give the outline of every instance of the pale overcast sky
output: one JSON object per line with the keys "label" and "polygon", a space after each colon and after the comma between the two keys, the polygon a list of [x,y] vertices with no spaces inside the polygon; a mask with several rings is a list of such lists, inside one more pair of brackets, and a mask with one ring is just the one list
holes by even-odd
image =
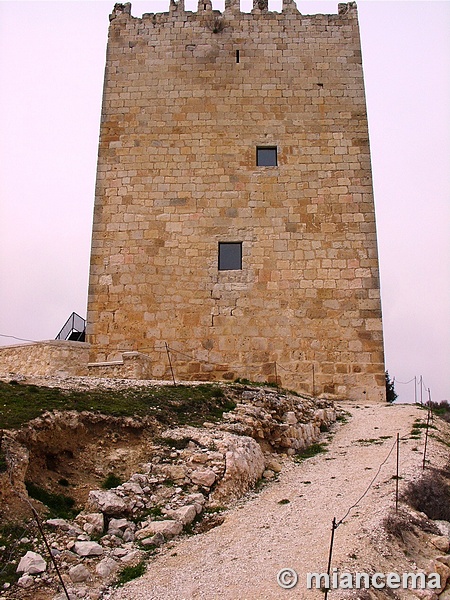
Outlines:
{"label": "pale overcast sky", "polygon": [[[0,1],[0,334],[41,341],[54,338],[72,310],[85,317],[96,163],[108,21],[114,2],[101,0],[86,2]],[[379,246],[386,359],[386,367],[399,383],[421,375],[434,400],[450,399],[450,1],[383,1],[359,0],[359,11],[370,133]],[[338,1],[297,2],[302,14],[336,13]],[[142,13],[168,11],[169,0],[133,1],[132,14],[140,17]],[[414,383],[395,385],[402,401],[414,400]],[[16,342],[13,338],[0,337],[0,346]],[[196,11],[196,1],[186,0],[187,9]],[[223,2],[213,2],[214,8],[223,9]],[[249,0],[244,0],[243,10],[249,10]],[[280,5],[269,3],[272,10],[278,10]]]}

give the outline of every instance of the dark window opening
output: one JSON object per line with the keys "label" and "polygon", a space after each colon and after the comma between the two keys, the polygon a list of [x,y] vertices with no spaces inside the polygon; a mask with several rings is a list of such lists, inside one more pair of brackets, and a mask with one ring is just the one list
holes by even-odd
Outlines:
{"label": "dark window opening", "polygon": [[257,147],[256,162],[257,166],[277,166],[277,147]]}
{"label": "dark window opening", "polygon": [[240,61],[240,51],[238,50],[236,50],[236,63],[239,63]]}
{"label": "dark window opening", "polygon": [[242,270],[242,242],[219,242],[219,255],[218,266],[219,270]]}

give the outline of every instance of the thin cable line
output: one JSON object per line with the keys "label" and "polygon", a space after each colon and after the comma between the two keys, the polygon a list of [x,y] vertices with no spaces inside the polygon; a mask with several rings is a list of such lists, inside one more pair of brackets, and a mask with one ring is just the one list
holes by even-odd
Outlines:
{"label": "thin cable line", "polygon": [[406,382],[402,382],[394,378],[394,382],[397,383],[405,385],[410,383],[415,380],[415,377],[413,377],[413,378]]}
{"label": "thin cable line", "polygon": [[20,341],[30,342],[35,343],[41,343],[34,340],[32,340],[18,337],[11,335],[1,334],[0,332],[0,337],[2,337],[14,339]]}
{"label": "thin cable line", "polygon": [[367,488],[361,496],[347,511],[343,518],[338,521],[335,528],[339,527],[344,521],[347,517],[353,508],[355,508],[359,503],[367,494],[378,476],[382,468],[389,458],[397,444],[396,440],[394,444],[388,454],[384,460],[380,465],[374,477],[369,484]]}

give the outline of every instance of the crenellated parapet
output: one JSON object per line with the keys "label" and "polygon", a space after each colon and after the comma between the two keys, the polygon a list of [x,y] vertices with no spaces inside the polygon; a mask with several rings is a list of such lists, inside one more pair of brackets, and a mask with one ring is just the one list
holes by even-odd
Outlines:
{"label": "crenellated parapet", "polygon": [[[256,16],[263,15],[275,18],[280,15],[296,15],[301,16],[296,4],[295,0],[283,0],[281,13],[274,11],[269,11],[269,5],[268,0],[253,0],[253,8],[251,13],[242,12],[240,8],[240,0],[225,0],[225,5],[224,16],[228,16],[232,15],[236,18],[246,18],[250,15]],[[222,14],[218,10],[214,10],[212,4],[211,0],[198,0],[197,12],[185,11],[185,0],[169,0],[168,12],[160,13],[143,13],[142,19],[152,18],[156,22],[162,22],[169,18],[176,18],[183,19],[200,17],[204,17],[206,13]],[[131,17],[131,3],[116,3],[110,17],[110,21],[120,17]],[[356,2],[338,3],[338,15],[342,17],[357,17],[357,7]]]}

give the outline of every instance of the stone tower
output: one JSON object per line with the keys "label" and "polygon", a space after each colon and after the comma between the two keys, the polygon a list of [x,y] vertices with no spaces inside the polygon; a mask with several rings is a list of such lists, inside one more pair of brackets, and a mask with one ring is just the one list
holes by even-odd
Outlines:
{"label": "stone tower", "polygon": [[182,0],[170,2],[169,12],[132,17],[130,4],[116,4],[111,15],[104,88],[93,233],[88,310],[88,340],[91,345],[91,361],[113,361],[129,350],[148,356],[148,377],[170,378],[167,346],[177,379],[230,380],[237,378],[278,381],[287,388],[334,397],[384,399],[384,362],[376,234],[367,120],[356,4],[339,4],[338,15],[301,15],[293,0],[284,0],[282,13],[269,12],[267,0],[255,0],[252,13],[242,13],[237,0],[227,0],[224,13],[212,9],[210,0],[200,0],[197,12],[185,12]]}

